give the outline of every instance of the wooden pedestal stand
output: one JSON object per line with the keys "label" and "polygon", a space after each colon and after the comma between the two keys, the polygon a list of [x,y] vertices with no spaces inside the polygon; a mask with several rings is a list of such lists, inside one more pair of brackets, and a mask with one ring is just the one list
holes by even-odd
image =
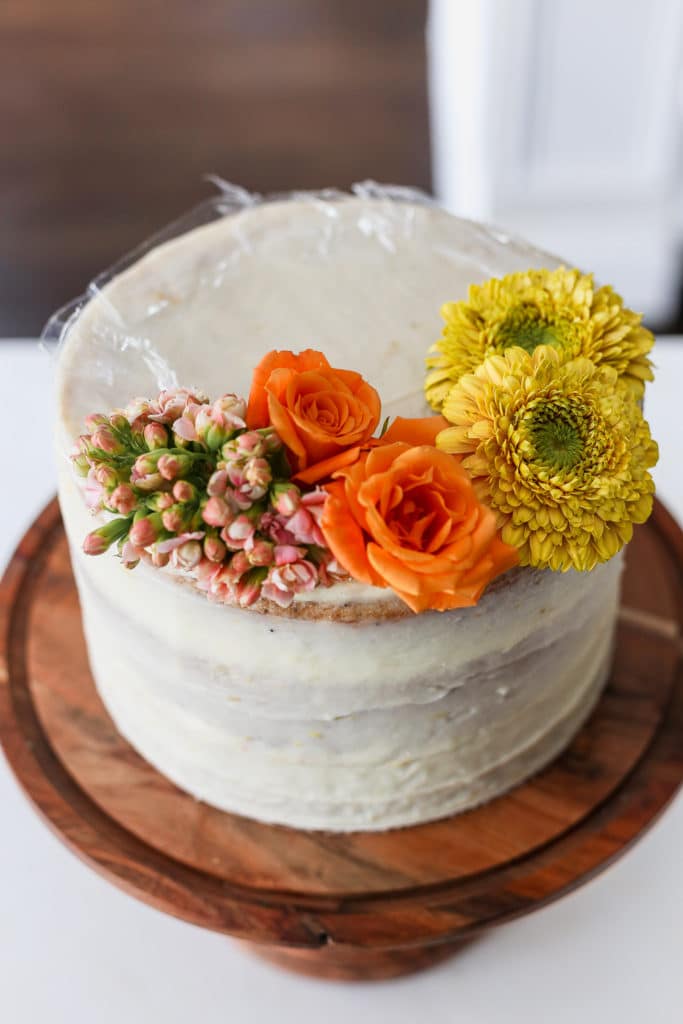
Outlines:
{"label": "wooden pedestal stand", "polygon": [[28,531],[8,568],[0,594],[0,741],[19,782],[48,823],[66,844],[105,877],[151,905],[186,921],[249,941],[256,952],[290,969],[333,978],[384,978],[419,969],[447,957],[477,932],[543,906],[597,874],[635,841],[670,800],[683,779],[683,681],[680,634],[683,617],[683,534],[661,505],[630,545],[615,666],[610,683],[592,718],[562,757],[534,779],[481,809],[431,824],[383,833],[331,834],[269,826],[214,810],[182,793],[138,756],[118,734],[97,695],[88,668],[77,597],[57,505],[53,501]]}

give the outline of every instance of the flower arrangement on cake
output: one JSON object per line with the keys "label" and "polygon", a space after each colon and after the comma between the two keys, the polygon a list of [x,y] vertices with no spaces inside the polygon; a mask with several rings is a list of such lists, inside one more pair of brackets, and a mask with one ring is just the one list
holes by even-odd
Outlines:
{"label": "flower arrangement on cake", "polygon": [[183,387],[163,391],[154,399],[135,399],[124,409],[91,416],[71,458],[85,481],[89,506],[114,516],[85,537],[84,551],[95,556],[116,545],[124,566],[134,567],[140,560],[186,573],[211,600],[247,607],[263,601],[287,608],[298,594],[349,578],[394,592],[415,612],[473,606],[491,581],[517,564],[542,569],[587,571],[616,554],[651,512],[654,487],[648,470],[657,462],[657,448],[640,408],[645,381],[653,376],[648,356],[653,337],[610,287],[594,288],[592,276],[563,268],[518,273],[471,287],[468,300],[444,305],[445,331],[428,356],[425,392],[435,414],[421,419],[396,418],[381,428],[381,399],[374,387],[353,370],[332,368],[321,351],[271,351],[255,368],[249,400],[228,393],[213,401],[199,391]]}

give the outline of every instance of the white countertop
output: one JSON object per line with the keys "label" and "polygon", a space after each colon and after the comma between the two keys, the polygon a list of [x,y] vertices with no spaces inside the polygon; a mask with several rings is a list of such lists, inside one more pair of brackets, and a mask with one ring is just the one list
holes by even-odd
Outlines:
{"label": "white countertop", "polygon": [[[420,975],[384,983],[349,985],[321,982],[281,973],[251,957],[225,938],[179,922],[129,897],[84,866],[49,832],[26,801],[0,757],[0,1022],[11,1024],[245,1024],[322,1020],[326,1024],[374,1022],[448,1024],[678,1024],[683,1018],[683,796],[679,797],[641,843],[607,872],[554,905],[489,933],[449,962]],[[4,565],[24,530],[55,490],[49,410],[51,364],[34,342],[1,342],[0,347],[0,439],[2,487],[0,506],[0,567]],[[659,378],[648,390],[646,412],[662,452],[656,476],[660,498],[683,520],[683,477],[680,456],[683,446],[683,340],[660,342],[655,352]]]}

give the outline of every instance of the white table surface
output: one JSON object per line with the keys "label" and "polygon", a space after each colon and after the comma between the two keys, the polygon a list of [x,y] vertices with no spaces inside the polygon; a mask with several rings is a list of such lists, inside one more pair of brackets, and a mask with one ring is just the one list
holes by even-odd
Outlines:
{"label": "white table surface", "polygon": [[[504,1024],[679,1024],[683,1019],[683,799],[680,795],[643,841],[606,873],[554,905],[489,933],[454,959],[423,974],[390,982],[348,985],[311,980],[282,973],[262,963],[225,938],[172,919],[126,895],[84,866],[51,834],[26,801],[0,757],[0,1020],[5,1024],[211,1024],[321,1020],[326,1024],[357,1022]],[[26,527],[54,492],[49,411],[51,365],[34,342],[0,342],[0,565],[4,565]],[[655,353],[659,379],[649,386],[646,413],[662,450],[656,476],[660,497],[683,520],[683,479],[680,456],[683,440],[683,340],[660,342]]]}

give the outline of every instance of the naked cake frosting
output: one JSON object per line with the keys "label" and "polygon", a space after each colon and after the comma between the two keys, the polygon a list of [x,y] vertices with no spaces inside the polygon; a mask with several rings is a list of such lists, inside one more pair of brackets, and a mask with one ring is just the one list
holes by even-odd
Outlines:
{"label": "naked cake frosting", "polygon": [[374,192],[253,202],[153,247],[90,293],[64,324],[57,363],[58,425],[61,506],[71,549],[93,677],[115,724],[138,752],[182,789],[223,810],[293,827],[342,831],[404,827],[466,810],[507,790],[552,761],[589,715],[609,675],[624,545],[651,509],[656,451],[640,409],[652,338],[613,290],[525,245],[406,193],[396,197]]}

